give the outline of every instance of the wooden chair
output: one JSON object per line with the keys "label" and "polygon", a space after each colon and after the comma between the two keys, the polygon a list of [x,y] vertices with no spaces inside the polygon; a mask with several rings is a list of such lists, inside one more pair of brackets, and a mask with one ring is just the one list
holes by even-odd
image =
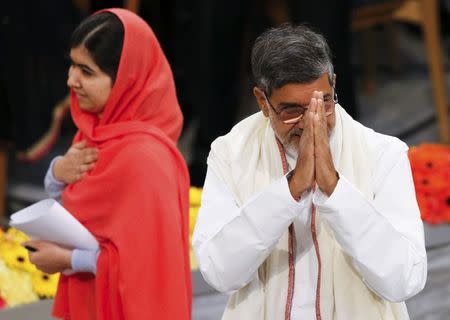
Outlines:
{"label": "wooden chair", "polygon": [[[398,0],[385,3],[365,5],[354,9],[352,13],[352,29],[356,31],[365,30],[374,26],[396,21],[410,23],[418,26],[422,29],[425,42],[426,52],[433,93],[436,109],[440,139],[442,143],[450,143],[448,109],[448,99],[444,74],[444,69],[441,42],[439,35],[439,31],[438,0]],[[371,75],[371,67],[369,66],[369,78]]]}

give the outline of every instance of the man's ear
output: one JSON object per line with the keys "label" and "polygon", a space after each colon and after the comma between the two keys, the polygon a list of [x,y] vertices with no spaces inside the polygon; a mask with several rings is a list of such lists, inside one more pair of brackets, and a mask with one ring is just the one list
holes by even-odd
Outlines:
{"label": "man's ear", "polygon": [[255,86],[253,89],[253,93],[256,99],[256,101],[259,107],[263,113],[265,117],[268,117],[269,116],[269,112],[267,102],[263,92],[261,89]]}
{"label": "man's ear", "polygon": [[333,77],[333,88],[336,88],[336,75],[334,72]]}

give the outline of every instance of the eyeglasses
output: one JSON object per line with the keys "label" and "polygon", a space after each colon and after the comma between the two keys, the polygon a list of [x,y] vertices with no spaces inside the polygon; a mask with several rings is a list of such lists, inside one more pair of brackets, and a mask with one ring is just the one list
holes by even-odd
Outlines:
{"label": "eyeglasses", "polygon": [[[309,106],[291,106],[285,107],[278,111],[274,108],[269,99],[265,91],[263,91],[264,96],[267,102],[272,109],[277,115],[282,122],[286,124],[294,124],[301,121]],[[336,103],[338,103],[338,96],[333,86],[334,97],[332,99],[331,97],[324,99],[325,116],[330,116],[333,112],[333,108]]]}

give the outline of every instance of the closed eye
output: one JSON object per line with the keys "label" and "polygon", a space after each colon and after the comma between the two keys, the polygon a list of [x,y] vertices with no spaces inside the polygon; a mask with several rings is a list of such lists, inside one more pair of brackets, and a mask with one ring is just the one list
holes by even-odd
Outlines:
{"label": "closed eye", "polygon": [[279,105],[280,109],[282,110],[286,110],[291,109],[289,110],[302,109],[307,109],[307,106],[304,106],[300,104],[296,103],[281,102]]}
{"label": "closed eye", "polygon": [[82,68],[81,69],[83,74],[87,76],[89,76],[93,75],[93,73],[90,69]]}
{"label": "closed eye", "polygon": [[294,114],[295,113],[303,113],[303,112],[308,109],[298,105],[297,106],[293,106],[285,107],[281,109],[281,112],[287,113],[291,114],[290,113]]}

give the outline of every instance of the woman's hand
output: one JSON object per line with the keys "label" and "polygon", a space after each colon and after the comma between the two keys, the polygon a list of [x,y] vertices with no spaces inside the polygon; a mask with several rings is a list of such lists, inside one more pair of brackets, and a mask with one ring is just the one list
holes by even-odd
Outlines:
{"label": "woman's hand", "polygon": [[42,241],[34,240],[36,241],[27,241],[21,245],[33,247],[38,251],[33,252],[29,251],[29,258],[30,262],[36,266],[40,270],[45,273],[50,274],[61,272],[68,269],[71,269],[71,260],[72,250],[67,249],[50,242]]}
{"label": "woman's hand", "polygon": [[92,148],[86,147],[86,141],[82,141],[77,143],[70,147],[66,154],[55,162],[53,168],[53,174],[56,179],[66,184],[70,184],[75,182],[82,178],[87,172],[94,168],[96,162],[98,158],[98,151],[96,148]]}

